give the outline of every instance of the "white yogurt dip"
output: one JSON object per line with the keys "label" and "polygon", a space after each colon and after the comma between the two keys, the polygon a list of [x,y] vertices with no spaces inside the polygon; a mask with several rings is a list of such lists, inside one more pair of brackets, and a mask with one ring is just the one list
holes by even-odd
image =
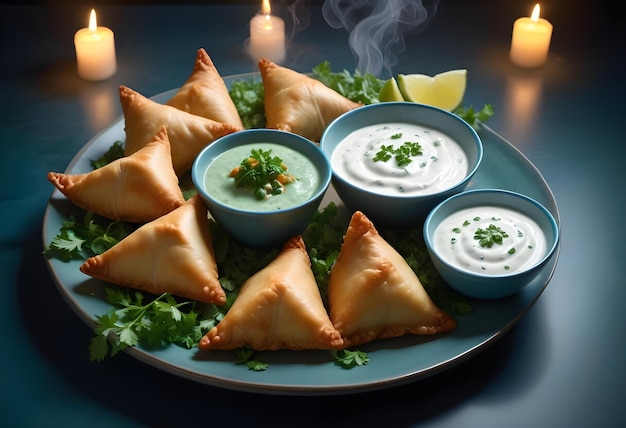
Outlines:
{"label": "white yogurt dip", "polygon": [[431,194],[451,188],[462,180],[467,175],[469,167],[467,157],[460,145],[450,137],[435,129],[408,123],[387,123],[368,126],[352,132],[337,145],[331,157],[331,165],[337,174],[353,184],[381,194],[406,196]]}
{"label": "white yogurt dip", "polygon": [[433,237],[433,246],[440,256],[450,264],[467,271],[489,275],[505,275],[531,267],[541,260],[547,250],[547,240],[538,224],[528,216],[508,208],[496,206],[482,206],[458,211],[443,220],[436,228]]}

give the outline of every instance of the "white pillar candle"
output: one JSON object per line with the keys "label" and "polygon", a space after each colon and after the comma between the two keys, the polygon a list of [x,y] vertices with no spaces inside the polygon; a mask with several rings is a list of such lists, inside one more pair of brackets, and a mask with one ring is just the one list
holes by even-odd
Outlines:
{"label": "white pillar candle", "polygon": [[250,37],[249,50],[250,54],[254,60],[265,58],[277,63],[284,61],[286,55],[285,40],[285,25],[283,20],[279,17],[272,15],[269,0],[263,0],[262,7],[262,11],[251,19],[250,24]]}
{"label": "white pillar candle", "polygon": [[517,19],[514,24],[511,44],[510,55],[512,62],[519,66],[529,68],[539,67],[545,63],[547,59],[552,33],[553,27],[551,23],[545,19],[539,17],[540,8],[538,3],[534,9],[530,18],[524,17]]}
{"label": "white pillar candle", "polygon": [[109,28],[97,26],[96,15],[93,9],[91,11],[88,28],[82,28],[75,33],[74,40],[77,61],[78,75],[87,80],[96,81],[103,80],[108,78],[115,74],[117,68],[114,36],[113,32]]}

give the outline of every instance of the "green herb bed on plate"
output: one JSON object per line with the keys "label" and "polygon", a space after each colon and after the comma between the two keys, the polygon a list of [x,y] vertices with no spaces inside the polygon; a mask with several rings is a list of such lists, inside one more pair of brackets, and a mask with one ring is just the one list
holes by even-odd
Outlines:
{"label": "green herb bed on plate", "polygon": [[[312,394],[374,389],[427,376],[465,359],[508,330],[531,305],[548,283],[556,263],[557,256],[524,292],[498,303],[469,300],[452,291],[439,277],[429,260],[421,235],[421,224],[410,230],[381,230],[381,234],[404,256],[417,273],[434,302],[444,310],[454,315],[459,325],[454,332],[433,338],[409,336],[378,341],[339,354],[326,351],[282,351],[255,353],[248,350],[205,352],[194,347],[198,339],[221,318],[235,297],[238,288],[248,276],[268,263],[280,250],[260,252],[240,245],[214,227],[214,243],[222,283],[230,299],[225,308],[179,300],[167,295],[157,297],[114,286],[85,276],[77,269],[88,254],[100,252],[131,231],[134,226],[91,217],[74,206],[56,190],[52,194],[44,219],[43,241],[50,271],[62,294],[82,319],[94,328],[96,334],[91,345],[91,358],[98,360],[127,347],[130,354],[156,367],[196,381],[239,390],[272,393]],[[487,128],[482,127],[480,133],[487,148],[486,158],[469,187],[502,187],[528,194],[546,205],[557,216],[558,210],[550,190],[539,173],[522,154]],[[331,187],[317,215],[303,235],[310,254],[313,270],[323,296],[329,269],[338,252],[349,216]],[[68,173],[86,172],[119,156],[119,148],[113,143],[124,140],[123,118],[119,118],[110,127],[90,141],[76,156],[67,168]],[[263,94],[259,74],[225,77],[245,125],[264,123],[264,114],[258,107]],[[146,321],[130,321],[147,312],[162,325],[160,329],[130,328]],[[352,79],[352,73],[331,73],[326,63],[315,68],[322,69],[338,80]],[[70,253],[51,248],[52,242],[60,237],[66,241]],[[111,346],[105,339],[111,328],[120,339]],[[71,231],[85,234],[88,243],[80,244],[71,235]],[[153,97],[158,102],[163,102],[173,96],[174,90]],[[181,181],[188,197],[194,192],[187,179]],[[507,176],[498,174],[498,170],[508,170]],[[235,97],[245,93],[245,102]]]}

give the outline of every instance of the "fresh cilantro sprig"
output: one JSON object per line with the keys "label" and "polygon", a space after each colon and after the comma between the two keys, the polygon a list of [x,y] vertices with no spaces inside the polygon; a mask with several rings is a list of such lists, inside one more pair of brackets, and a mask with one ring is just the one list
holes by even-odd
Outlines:
{"label": "fresh cilantro sprig", "polygon": [[[401,146],[397,147],[393,145],[381,145],[380,149],[373,158],[374,163],[379,161],[386,162],[394,157],[398,166],[403,167],[409,165],[412,161],[412,157],[418,156],[423,154],[421,145],[417,142],[406,141]],[[390,137],[394,139],[394,136]]]}
{"label": "fresh cilantro sprig", "polygon": [[78,220],[72,215],[69,220],[63,221],[60,230],[43,252],[46,256],[60,259],[64,261],[75,260],[84,260],[92,256],[100,254],[112,247],[131,233],[135,228],[133,224],[105,219],[90,212],[86,212],[82,221]]}
{"label": "fresh cilantro sprig", "polygon": [[266,199],[272,195],[277,195],[284,192],[284,186],[294,181],[296,179],[287,173],[287,168],[280,157],[271,155],[272,150],[252,149],[251,155],[242,161],[231,173],[236,187],[252,190],[255,197],[261,200]]}
{"label": "fresh cilantro sprig", "polygon": [[373,158],[374,163],[375,162],[386,162],[392,158],[394,151],[394,146],[392,145],[381,145],[380,149],[379,150]]}
{"label": "fresh cilantro sprig", "polygon": [[249,129],[265,127],[266,119],[264,105],[264,87],[261,79],[245,79],[233,82],[229,90],[230,97],[233,101],[245,128]]}
{"label": "fresh cilantro sprig", "polygon": [[326,207],[317,211],[302,235],[304,241],[308,251],[312,270],[320,291],[324,303],[327,304],[327,288],[329,276],[332,269],[339,254],[347,224],[337,219],[338,207],[332,200]]}
{"label": "fresh cilantro sprig", "polygon": [[314,77],[332,89],[353,101],[365,104],[371,104],[379,102],[379,94],[381,89],[385,82],[384,81],[369,73],[362,74],[358,69],[353,74],[344,69],[340,72],[333,72],[329,61],[323,61],[312,69]]}
{"label": "fresh cilantro sprig", "polygon": [[481,110],[475,110],[473,106],[466,107],[460,106],[452,112],[457,115],[467,122],[472,127],[477,130],[494,115],[494,110],[491,104],[485,104]]}
{"label": "fresh cilantro sprig", "polygon": [[249,370],[256,371],[262,371],[266,370],[270,365],[266,363],[257,359],[257,356],[256,352],[249,348],[246,347],[235,350],[236,357],[237,359],[236,364],[245,364]]}
{"label": "fresh cilantro sprig", "polygon": [[[113,309],[101,316],[96,316],[96,324],[94,328],[94,334],[89,347],[91,361],[101,361],[109,354],[113,356],[123,349],[142,343],[149,347],[161,346],[173,343],[189,348],[195,346],[205,333],[216,324],[215,318],[199,319],[199,312],[195,311],[196,301],[177,302],[168,292],[144,303],[145,294],[127,289],[107,287],[106,292],[107,302],[113,305]],[[214,315],[219,312],[216,308]]]}
{"label": "fresh cilantro sprig", "polygon": [[503,239],[509,237],[508,233],[497,226],[491,223],[486,229],[481,228],[477,229],[474,235],[474,240],[478,240],[481,247],[485,247],[490,248],[495,244],[501,245],[503,243]]}
{"label": "fresh cilantro sprig", "polygon": [[335,359],[335,364],[347,369],[353,368],[354,367],[367,365],[370,359],[367,353],[357,349],[353,350],[344,349],[346,350],[332,351],[331,352]]}

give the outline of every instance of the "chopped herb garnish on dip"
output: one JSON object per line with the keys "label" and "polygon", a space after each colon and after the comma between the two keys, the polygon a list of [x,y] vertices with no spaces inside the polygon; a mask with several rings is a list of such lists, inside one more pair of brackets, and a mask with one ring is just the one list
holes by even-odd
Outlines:
{"label": "chopped herb garnish on dip", "polygon": [[[411,157],[422,155],[422,148],[418,142],[405,141],[401,146],[396,148],[394,145],[382,145],[380,149],[376,154],[373,159],[374,162],[382,161],[385,162],[395,156],[397,165],[401,167],[410,164],[412,161]],[[400,138],[402,134],[395,134],[390,137],[394,139]]]}
{"label": "chopped herb garnish on dip", "polygon": [[239,166],[232,169],[229,176],[233,178],[235,187],[243,188],[251,190],[257,199],[267,199],[273,195],[278,195],[284,193],[286,185],[295,181],[295,177],[287,173],[287,167],[279,156],[271,156],[271,150],[252,149],[250,156],[243,160]]}
{"label": "chopped herb garnish on dip", "polygon": [[507,238],[510,236],[499,227],[493,224],[489,224],[489,225],[486,229],[480,228],[475,231],[474,239],[479,241],[479,246],[484,247],[491,248],[494,243],[502,245],[503,238]]}

